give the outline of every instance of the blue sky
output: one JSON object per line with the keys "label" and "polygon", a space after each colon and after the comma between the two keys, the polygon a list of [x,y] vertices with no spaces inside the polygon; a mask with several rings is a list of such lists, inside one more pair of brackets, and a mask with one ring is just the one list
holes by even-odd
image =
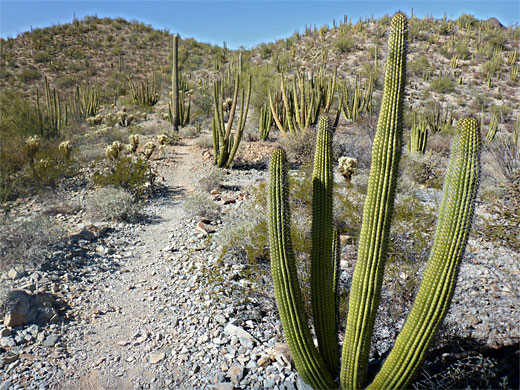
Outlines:
{"label": "blue sky", "polygon": [[320,26],[324,24],[332,25],[332,19],[341,20],[346,13],[354,21],[372,14],[376,17],[402,10],[409,15],[413,6],[415,16],[422,17],[428,13],[440,18],[446,13],[448,17],[456,18],[462,13],[470,13],[479,18],[486,19],[493,16],[499,19],[504,25],[519,24],[520,20],[519,0],[496,1],[492,0],[438,1],[362,1],[217,1],[100,1],[96,0],[84,1],[14,1],[0,0],[0,34],[2,38],[11,37],[35,27],[44,27],[60,23],[70,23],[74,17],[81,18],[87,15],[96,15],[100,17],[122,17],[128,20],[138,20],[157,28],[179,33],[184,37],[192,37],[200,41],[221,45],[225,41],[229,48],[235,49],[241,46],[251,47],[261,42],[266,42],[288,37],[298,30],[303,31],[306,24]]}

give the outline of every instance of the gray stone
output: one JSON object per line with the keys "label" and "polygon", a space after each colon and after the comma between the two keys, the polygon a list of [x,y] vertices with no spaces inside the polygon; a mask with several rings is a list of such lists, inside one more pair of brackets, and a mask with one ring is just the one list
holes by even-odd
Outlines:
{"label": "gray stone", "polygon": [[53,347],[58,341],[60,337],[56,334],[51,334],[49,335],[48,335],[43,343],[44,346],[49,347]]}
{"label": "gray stone", "polygon": [[225,332],[230,336],[234,336],[238,338],[241,344],[242,345],[250,349],[252,349],[256,341],[254,337],[242,328],[229,323],[224,329]]}
{"label": "gray stone", "polygon": [[6,328],[2,328],[0,331],[0,337],[7,337],[11,335],[11,331],[10,330]]}
{"label": "gray stone", "polygon": [[234,389],[234,385],[231,383],[225,382],[227,383],[220,383],[216,384],[215,389],[216,390],[232,390]]}

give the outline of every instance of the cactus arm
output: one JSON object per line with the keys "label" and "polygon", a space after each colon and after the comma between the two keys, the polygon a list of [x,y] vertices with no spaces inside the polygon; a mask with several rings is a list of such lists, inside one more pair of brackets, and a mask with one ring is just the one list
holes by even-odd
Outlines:
{"label": "cactus arm", "polygon": [[283,126],[277,114],[272,101],[272,97],[270,91],[269,93],[269,103],[272,115],[275,122],[282,135],[286,136],[286,131]]}
{"label": "cactus arm", "polygon": [[243,134],[244,129],[247,116],[248,112],[249,103],[251,92],[251,76],[250,76],[248,85],[247,96],[244,104],[244,96],[246,93],[244,90],[241,103],[241,110],[238,128],[237,128],[234,142],[225,165],[227,169],[233,160],[236,153]]}
{"label": "cactus arm", "polygon": [[272,155],[270,169],[269,196],[269,230],[271,265],[276,300],[279,309],[283,330],[298,371],[306,383],[317,389],[329,389],[336,388],[333,378],[325,367],[323,360],[314,345],[305,314],[290,235],[290,216],[288,188],[287,158],[285,152],[281,149],[276,149]]}
{"label": "cactus arm", "polygon": [[332,148],[332,134],[328,117],[324,115],[320,119],[316,145],[312,182],[313,186],[311,240],[311,301],[315,328],[320,352],[329,371],[334,375],[339,371],[339,351],[336,327],[337,323],[336,302],[334,292],[335,279],[333,254],[331,250],[333,243],[333,232],[332,215],[333,193]]}
{"label": "cactus arm", "polygon": [[478,120],[466,117],[460,120],[451,155],[450,163],[446,176],[443,196],[432,251],[416,298],[410,314],[390,354],[369,389],[392,389],[405,387],[417,370],[435,333],[447,312],[454,292],[458,274],[469,235],[479,180],[479,153],[480,145]]}
{"label": "cactus arm", "polygon": [[287,114],[289,133],[294,133],[295,132],[294,128],[293,117],[293,113],[291,109],[285,88],[283,79],[283,75],[281,75],[281,89],[283,101],[286,109],[286,116]]}
{"label": "cactus arm", "polygon": [[359,242],[358,258],[353,277],[349,301],[349,308],[343,353],[341,376],[342,388],[353,389],[362,388],[365,384],[371,337],[378,305],[385,264],[389,233],[394,201],[402,139],[402,118],[406,65],[407,20],[405,14],[397,13],[392,20],[389,41],[383,97],[372,154],[372,164],[369,177],[369,183],[364,207],[363,220]]}
{"label": "cactus arm", "polygon": [[235,114],[237,104],[239,87],[239,76],[238,71],[235,76],[235,84],[232,102],[230,111],[229,115],[229,119],[226,125],[225,130],[225,138],[228,139],[230,135]]}

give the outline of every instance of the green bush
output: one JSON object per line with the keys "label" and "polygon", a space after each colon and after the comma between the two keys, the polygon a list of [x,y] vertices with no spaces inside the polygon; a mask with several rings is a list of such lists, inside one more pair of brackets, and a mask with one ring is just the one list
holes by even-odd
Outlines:
{"label": "green bush", "polygon": [[46,63],[50,61],[51,61],[51,57],[48,53],[43,51],[38,51],[33,57],[35,63]]}
{"label": "green bush", "polygon": [[41,74],[37,69],[31,68],[26,68],[17,74],[17,76],[18,80],[23,83],[24,83],[35,80],[41,78]]}
{"label": "green bush", "polygon": [[[52,133],[41,120],[35,108],[17,93],[10,91],[5,91],[0,94],[0,152],[0,204],[9,199],[13,199],[24,193],[38,190],[50,185],[54,185],[62,178],[71,174],[72,158],[65,159],[59,150],[60,134]],[[37,148],[30,151],[26,142],[28,138],[36,135],[40,137]]]}
{"label": "green bush", "polygon": [[114,160],[104,160],[100,169],[94,173],[92,180],[93,184],[99,186],[121,188],[130,192],[137,198],[141,198],[148,192],[152,190],[156,174],[151,168],[146,160],[139,158],[133,158],[129,156],[122,156]]}
{"label": "green bush", "polygon": [[96,190],[94,193],[88,200],[88,207],[90,212],[106,220],[115,221],[134,221],[140,214],[141,205],[136,200],[133,194],[123,189],[111,187],[106,187]]}
{"label": "green bush", "polygon": [[334,45],[336,48],[340,53],[346,53],[350,52],[354,47],[355,49],[355,43],[353,39],[348,36],[338,36],[334,41]]}
{"label": "green bush", "polygon": [[430,90],[431,90],[438,93],[449,93],[454,91],[455,89],[455,84],[453,80],[449,77],[448,76],[444,76],[442,77],[438,77],[434,79],[430,82]]}

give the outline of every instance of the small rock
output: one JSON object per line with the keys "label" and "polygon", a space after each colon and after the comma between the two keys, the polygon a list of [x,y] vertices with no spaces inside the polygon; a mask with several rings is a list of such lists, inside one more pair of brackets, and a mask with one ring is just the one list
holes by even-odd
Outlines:
{"label": "small rock", "polygon": [[238,338],[241,344],[247,348],[253,348],[253,345],[256,341],[254,337],[242,328],[236,326],[231,323],[229,323],[224,329],[225,333],[226,333],[230,336],[234,336]]}
{"label": "small rock", "polygon": [[166,356],[164,352],[160,352],[158,353],[154,353],[150,355],[150,359],[149,359],[151,364],[155,364],[165,359],[165,355]]}
{"label": "small rock", "polygon": [[16,269],[12,268],[10,268],[7,274],[10,279],[14,280],[20,277],[20,274]]}
{"label": "small rock", "polygon": [[244,366],[242,365],[236,365],[236,364],[231,366],[231,367],[228,371],[227,375],[231,380],[231,381],[237,385],[238,385],[243,377],[244,371]]}
{"label": "small rock", "polygon": [[44,340],[43,345],[47,347],[51,347],[55,345],[58,341],[59,339],[59,335],[55,334],[50,334],[50,335],[46,337],[45,342]]}
{"label": "small rock", "polygon": [[234,389],[234,385],[231,383],[227,382],[225,383],[220,383],[216,384],[215,389],[216,390],[232,390]]}
{"label": "small rock", "polygon": [[6,328],[2,328],[0,331],[0,337],[7,337],[11,335],[11,331],[10,330]]}

